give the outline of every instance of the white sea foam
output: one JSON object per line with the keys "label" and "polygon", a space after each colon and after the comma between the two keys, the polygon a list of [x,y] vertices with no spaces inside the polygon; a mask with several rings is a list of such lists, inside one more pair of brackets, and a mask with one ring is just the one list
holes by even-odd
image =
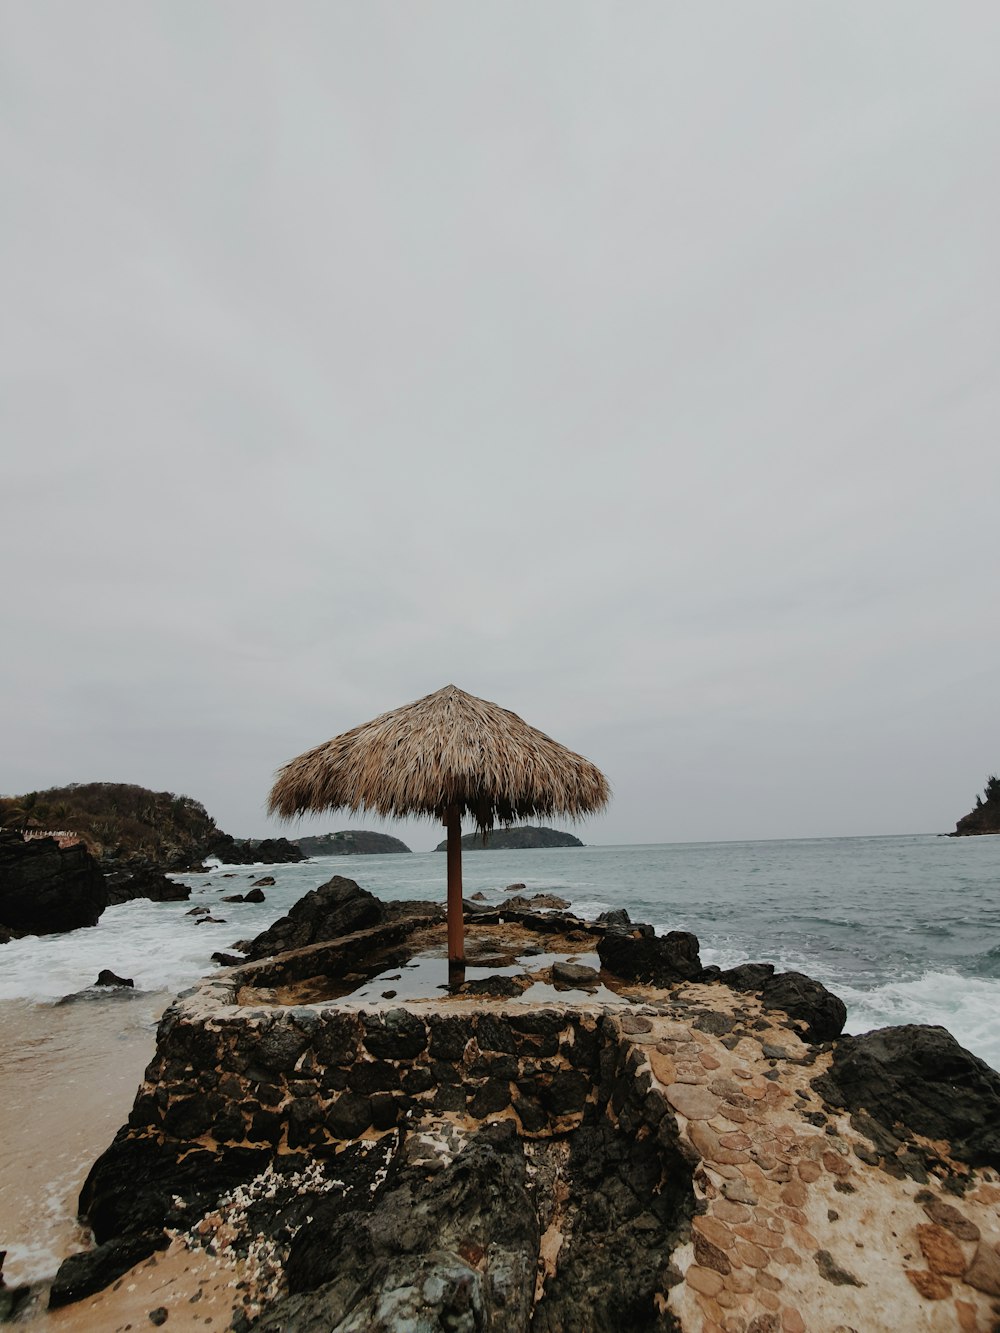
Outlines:
{"label": "white sea foam", "polygon": [[939,1025],[947,1028],[959,1042],[995,1068],[1000,1070],[1000,981],[964,977],[954,972],[928,971],[916,979],[893,981],[869,990],[856,990],[842,983],[837,991],[848,1007],[847,1032],[860,1033],[877,1028],[910,1023]]}

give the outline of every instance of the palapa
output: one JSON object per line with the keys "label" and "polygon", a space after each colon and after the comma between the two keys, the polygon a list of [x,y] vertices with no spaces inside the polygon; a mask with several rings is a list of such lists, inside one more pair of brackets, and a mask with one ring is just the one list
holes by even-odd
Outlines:
{"label": "palapa", "polygon": [[514,713],[450,685],[412,703],[385,713],[296,757],[279,770],[269,798],[269,812],[290,819],[303,814],[343,808],[391,817],[425,816],[441,820],[447,828],[449,960],[456,964],[464,958],[461,873],[461,819],[469,815],[481,832],[532,818],[557,815],[576,820],[605,806],[611,793],[606,778],[594,764],[532,727]]}

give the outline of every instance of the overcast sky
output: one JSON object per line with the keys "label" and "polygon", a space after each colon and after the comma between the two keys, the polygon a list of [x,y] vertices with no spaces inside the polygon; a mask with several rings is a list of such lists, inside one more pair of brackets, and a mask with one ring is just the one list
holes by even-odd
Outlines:
{"label": "overcast sky", "polygon": [[[3,2],[0,37],[3,442],[0,792],[75,781],[130,781],[194,795],[234,835],[280,831],[262,814],[275,767],[316,742],[450,682],[509,708],[602,766],[616,793],[608,815],[582,826],[584,840],[611,843],[941,831],[952,827],[999,765],[1000,385],[1000,8],[994,3],[511,3]],[[421,850],[444,832],[413,822],[393,829]],[[299,827],[308,832],[349,825],[335,814]]]}

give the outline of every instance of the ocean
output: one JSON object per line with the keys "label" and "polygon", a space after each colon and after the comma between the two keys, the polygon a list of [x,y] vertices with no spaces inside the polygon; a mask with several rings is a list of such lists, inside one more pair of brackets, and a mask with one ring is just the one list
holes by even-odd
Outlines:
{"label": "ocean", "polygon": [[[902,1023],[942,1024],[969,1050],[1000,1070],[1000,839],[911,836],[641,845],[465,853],[464,892],[503,902],[508,883],[560,894],[584,917],[618,906],[662,931],[684,929],[700,937],[702,962],[727,967],[749,959],[815,976],[846,1001],[849,1033]],[[127,1114],[143,1065],[152,1053],[156,1018],[171,996],[214,968],[210,954],[258,934],[306,892],[340,873],[381,897],[445,899],[445,856],[431,853],[329,858],[289,866],[215,867],[207,874],[180,877],[193,886],[190,902],[155,904],[141,900],[107,910],[97,926],[61,936],[31,937],[0,946],[0,1087],[0,1249],[9,1248],[9,1279],[51,1275],[61,1254],[80,1244],[72,1223],[75,1195],[89,1166]],[[104,966],[135,981],[134,997],[94,995],[71,1006],[55,1002],[89,987]],[[49,1115],[69,1117],[76,1132],[54,1157],[42,1145],[66,1130],[44,1124],[34,1110],[44,1104]],[[265,874],[275,877],[263,904],[221,902]],[[223,921],[201,924],[189,912],[204,905]]]}

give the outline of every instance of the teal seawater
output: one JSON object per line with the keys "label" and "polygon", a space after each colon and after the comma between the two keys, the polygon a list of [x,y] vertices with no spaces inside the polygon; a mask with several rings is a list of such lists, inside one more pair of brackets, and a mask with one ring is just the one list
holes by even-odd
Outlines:
{"label": "teal seawater", "polygon": [[[981,1057],[1000,1069],[1000,837],[956,839],[914,836],[642,845],[467,853],[464,858],[464,890],[500,902],[506,884],[524,882],[527,892],[558,891],[584,916],[623,905],[635,920],[652,922],[659,930],[692,930],[701,940],[703,961],[729,966],[749,958],[807,972],[841,995],[848,1005],[850,1032],[903,1022],[941,1023]],[[188,877],[193,890],[190,904],[133,903],[108,910],[97,927],[65,936],[17,941],[0,948],[0,997],[47,1001],[91,983],[101,967],[109,966],[149,989],[180,988],[211,968],[210,953],[259,932],[309,889],[340,872],[382,897],[444,898],[444,854],[432,853],[336,858],[266,869],[276,880],[263,905],[221,904],[222,895],[244,890],[264,869],[222,867],[209,876]],[[187,911],[196,904],[210,905],[224,923],[198,926]]]}

